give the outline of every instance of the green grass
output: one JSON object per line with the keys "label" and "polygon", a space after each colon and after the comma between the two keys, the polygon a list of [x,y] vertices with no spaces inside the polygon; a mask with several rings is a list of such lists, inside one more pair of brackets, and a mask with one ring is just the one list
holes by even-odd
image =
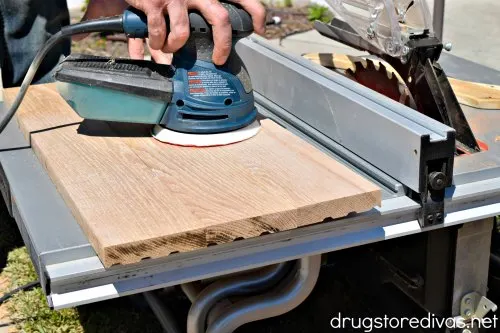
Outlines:
{"label": "green grass", "polygon": [[11,251],[8,254],[6,267],[3,269],[3,273],[10,279],[10,288],[16,288],[26,284],[35,280],[38,278],[36,273],[34,269],[29,256],[25,247],[21,247],[23,248],[18,248]]}
{"label": "green grass", "polygon": [[330,11],[328,7],[317,4],[313,4],[308,7],[308,17],[309,21],[320,21],[325,23],[329,23],[333,18],[333,14]]}
{"label": "green grass", "polygon": [[[41,288],[36,288],[30,291],[21,292],[12,297],[8,303],[9,310],[11,314],[11,320],[15,322],[18,329],[23,332],[30,333],[76,333],[85,332],[90,333],[97,332],[101,333],[156,332],[161,332],[161,327],[148,307],[139,308],[128,299],[119,299],[80,307],[76,309],[66,309],[58,311],[51,310],[48,306],[45,296]],[[37,279],[37,276],[25,247],[13,250],[9,253],[6,267],[3,272],[10,281],[10,289],[18,287]]]}
{"label": "green grass", "polygon": [[[18,293],[8,300],[6,304],[11,315],[11,319],[19,331],[27,333],[108,333],[151,333],[162,332],[161,327],[149,308],[144,303],[142,307],[128,298],[121,298],[109,301],[97,303],[72,309],[66,309],[59,311],[52,310],[48,307],[46,298],[41,288],[36,288],[32,290]],[[22,241],[14,221],[10,217],[0,202],[0,267],[1,275],[9,280],[9,284],[5,290],[0,291],[0,294],[7,291],[34,281],[38,278],[26,249],[22,245]]]}
{"label": "green grass", "polygon": [[[57,333],[76,332],[84,332],[79,320],[79,313],[74,309],[70,309],[59,311],[53,311],[49,309],[45,296],[40,287],[29,291],[19,293],[15,295],[9,300],[8,307],[11,314],[11,320],[15,322],[18,329],[24,332],[52,332]],[[10,282],[10,289],[18,287],[33,281],[37,279],[37,276],[25,247],[13,250],[8,254],[7,265],[3,272]]]}

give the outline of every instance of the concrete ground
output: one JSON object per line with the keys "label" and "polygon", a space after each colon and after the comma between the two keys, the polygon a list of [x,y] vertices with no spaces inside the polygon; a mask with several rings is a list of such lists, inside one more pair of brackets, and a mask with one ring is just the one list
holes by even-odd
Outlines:
{"label": "concrete ground", "polygon": [[[451,54],[476,62],[494,69],[500,70],[500,18],[500,3],[496,0],[446,0],[445,5],[444,42],[450,42],[454,45]],[[311,52],[332,52],[345,53],[351,51],[356,51],[326,38],[315,31],[310,31],[288,37],[281,42],[281,46],[287,51],[298,55]],[[429,5],[432,14],[433,0],[430,0]],[[273,41],[275,45],[279,41]]]}

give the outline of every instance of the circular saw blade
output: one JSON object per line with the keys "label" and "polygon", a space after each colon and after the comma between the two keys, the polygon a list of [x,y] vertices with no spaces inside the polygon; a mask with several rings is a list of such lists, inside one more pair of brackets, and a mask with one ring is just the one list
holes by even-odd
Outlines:
{"label": "circular saw blade", "polygon": [[404,82],[394,70],[389,70],[382,62],[369,59],[363,59],[353,63],[354,69],[350,68],[346,70],[346,76],[363,85],[386,96],[411,108],[416,109],[416,105],[413,96]]}

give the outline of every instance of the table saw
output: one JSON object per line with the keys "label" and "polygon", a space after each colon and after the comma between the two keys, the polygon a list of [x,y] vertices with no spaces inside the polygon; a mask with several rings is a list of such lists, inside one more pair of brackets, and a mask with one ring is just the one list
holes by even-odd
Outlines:
{"label": "table saw", "polygon": [[[438,230],[458,230],[448,244],[454,250],[444,255],[431,240],[424,246],[429,265],[451,261],[450,271],[453,277],[436,274],[435,267],[427,269],[426,283],[421,294],[413,297],[424,306],[435,311],[447,311],[446,304],[452,303],[451,315],[459,315],[462,296],[473,291],[485,296],[493,218],[500,214],[500,143],[497,132],[500,121],[500,110],[484,110],[461,106],[474,134],[488,148],[472,154],[456,154],[454,129],[345,77],[302,58],[290,55],[272,46],[260,37],[251,36],[238,42],[236,49],[250,73],[259,114],[272,120],[378,186],[382,191],[382,205],[369,211],[314,225],[126,265],[105,267],[27,141],[13,118],[0,137],[1,191],[10,213],[15,218],[38,274],[50,306],[56,310],[154,290],[223,276],[357,246],[420,233],[432,234]],[[444,53],[439,62],[450,77],[494,84],[500,84],[500,73]],[[444,190],[426,201],[436,164],[449,182]],[[451,289],[452,300],[432,299],[431,291],[444,285]]]}
{"label": "table saw", "polygon": [[[446,158],[454,159],[453,184],[446,189],[444,221],[423,228],[415,218],[422,205],[409,197],[409,193],[421,191],[420,185],[428,175],[423,172],[429,149],[447,145],[452,129],[428,118],[341,76],[299,57],[289,55],[271,46],[261,38],[253,37],[239,43],[238,50],[252,74],[259,112],[318,147],[329,155],[380,186],[384,193],[382,206],[369,212],[337,221],[224,245],[135,265],[105,269],[16,125],[13,121],[1,138],[2,194],[18,224],[52,307],[59,309],[212,277],[312,255],[382,240],[490,218],[500,213],[500,149],[495,129],[500,113],[464,107],[477,136],[489,145],[489,150],[478,154],[456,157],[452,151]],[[282,77],[284,82],[297,82],[293,89],[275,84],[269,78],[267,73]],[[475,75],[477,65],[460,60],[469,67],[460,67],[466,75]],[[483,82],[489,77],[492,83],[498,82],[498,73],[489,70],[486,77],[477,78]],[[416,154],[424,164],[412,163],[402,157],[406,154]],[[449,56],[443,66],[453,68],[457,60]],[[345,116],[348,109],[350,117],[360,120],[353,125]],[[458,77],[461,73],[452,71]]]}

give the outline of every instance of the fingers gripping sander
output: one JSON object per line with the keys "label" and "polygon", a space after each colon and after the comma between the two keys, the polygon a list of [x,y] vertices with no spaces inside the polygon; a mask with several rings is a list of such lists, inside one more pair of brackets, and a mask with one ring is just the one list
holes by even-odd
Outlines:
{"label": "fingers gripping sander", "polygon": [[[232,50],[227,62],[222,66],[217,66],[212,63],[212,55],[214,47],[211,25],[197,12],[189,12],[190,36],[184,47],[174,54],[172,66],[156,64],[152,62],[123,59],[115,59],[78,55],[73,55],[65,59],[57,68],[55,74],[59,92],[80,116],[86,119],[154,124],[153,136],[161,141],[184,146],[212,146],[229,144],[247,139],[257,134],[260,127],[258,122],[250,78],[241,60],[234,50],[234,44],[240,39],[253,33],[252,19],[246,11],[232,4],[223,3],[229,14],[232,28],[233,44]],[[144,38],[148,35],[146,15],[135,9],[128,9],[122,16],[123,31],[129,38]]]}

